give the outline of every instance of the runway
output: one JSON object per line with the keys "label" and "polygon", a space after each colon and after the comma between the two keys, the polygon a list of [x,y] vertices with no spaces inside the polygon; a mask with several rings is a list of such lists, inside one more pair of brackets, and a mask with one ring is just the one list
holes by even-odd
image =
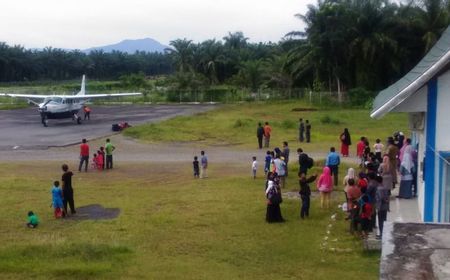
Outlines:
{"label": "runway", "polygon": [[182,115],[189,115],[210,110],[216,108],[216,105],[202,104],[189,105],[182,104],[178,105],[128,105],[106,106],[92,106],[91,119],[84,121],[79,125],[70,119],[53,120],[49,120],[49,127],[43,127],[36,107],[32,107],[24,109],[10,110],[0,110],[0,150],[33,150],[46,149],[50,147],[61,147],[79,143],[83,137],[89,140],[116,134],[112,130],[112,124],[123,122],[127,122],[131,125],[156,122]]}

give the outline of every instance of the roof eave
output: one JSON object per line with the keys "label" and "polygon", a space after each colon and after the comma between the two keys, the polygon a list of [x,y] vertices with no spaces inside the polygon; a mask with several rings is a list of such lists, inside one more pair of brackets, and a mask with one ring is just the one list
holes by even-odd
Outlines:
{"label": "roof eave", "polygon": [[450,51],[447,51],[441,58],[413,82],[411,83],[392,98],[384,104],[375,110],[371,113],[370,117],[378,119],[382,117],[393,109],[401,103],[406,99],[412,94],[418,90],[425,84],[435,76],[441,69],[445,67],[450,60]]}

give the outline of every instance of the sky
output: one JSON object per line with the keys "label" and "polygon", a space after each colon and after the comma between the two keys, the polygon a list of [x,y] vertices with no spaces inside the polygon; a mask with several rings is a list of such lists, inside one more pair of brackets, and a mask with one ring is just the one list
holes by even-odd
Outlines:
{"label": "sky", "polygon": [[71,49],[80,49],[113,44],[125,39],[135,39],[152,38],[167,46],[171,40],[186,38],[198,42],[213,38],[220,40],[230,32],[242,31],[250,42],[278,42],[287,32],[304,30],[304,23],[293,15],[298,14],[304,14],[307,10],[307,4],[316,4],[316,0],[157,0],[27,0],[4,0],[1,5],[2,13],[0,20],[0,42],[4,42],[10,45],[21,45],[27,48],[38,48],[49,47]]}

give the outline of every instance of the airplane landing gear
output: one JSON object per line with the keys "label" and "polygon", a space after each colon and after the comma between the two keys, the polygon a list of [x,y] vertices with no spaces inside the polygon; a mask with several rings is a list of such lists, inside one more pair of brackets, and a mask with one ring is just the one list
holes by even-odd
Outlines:
{"label": "airplane landing gear", "polygon": [[73,115],[73,120],[76,120],[77,124],[81,124],[81,117],[80,117],[76,114]]}
{"label": "airplane landing gear", "polygon": [[48,122],[47,118],[45,114],[41,114],[41,121],[44,127],[48,127]]}

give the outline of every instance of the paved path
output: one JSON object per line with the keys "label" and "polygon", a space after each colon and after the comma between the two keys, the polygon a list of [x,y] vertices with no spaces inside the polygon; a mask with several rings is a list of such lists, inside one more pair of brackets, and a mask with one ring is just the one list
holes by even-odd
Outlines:
{"label": "paved path", "polygon": [[122,122],[127,122],[132,125],[140,124],[148,122],[155,122],[181,115],[188,115],[206,111],[215,108],[215,105],[202,105],[131,105],[109,106],[92,106],[91,121],[85,121],[80,125],[75,124],[71,119],[53,120],[49,120],[49,127],[43,127],[40,121],[40,116],[35,108],[30,108],[14,110],[0,110],[0,150],[23,149],[29,150],[46,149],[49,147],[56,147],[65,146],[79,142],[83,138],[92,139],[107,136],[113,134],[111,128],[112,124]]}

